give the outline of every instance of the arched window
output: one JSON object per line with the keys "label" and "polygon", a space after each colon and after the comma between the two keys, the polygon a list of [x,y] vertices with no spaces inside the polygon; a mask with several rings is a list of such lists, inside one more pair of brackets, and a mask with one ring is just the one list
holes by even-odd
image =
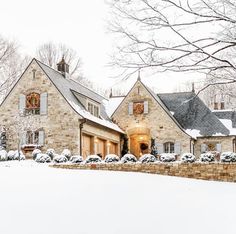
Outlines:
{"label": "arched window", "polygon": [[164,144],[164,152],[167,153],[174,153],[175,151],[174,147],[174,143],[172,142],[167,142],[165,143]]}
{"label": "arched window", "polygon": [[40,94],[34,92],[29,94],[26,97],[26,114],[40,114]]}

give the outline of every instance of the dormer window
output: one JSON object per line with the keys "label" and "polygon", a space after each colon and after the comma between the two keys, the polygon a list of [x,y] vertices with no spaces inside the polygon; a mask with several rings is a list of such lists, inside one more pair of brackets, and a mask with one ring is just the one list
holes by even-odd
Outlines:
{"label": "dormer window", "polygon": [[99,117],[99,106],[91,102],[88,102],[88,111],[93,115],[97,117]]}
{"label": "dormer window", "polygon": [[40,94],[34,92],[29,94],[26,97],[26,106],[25,113],[28,114],[40,114]]}

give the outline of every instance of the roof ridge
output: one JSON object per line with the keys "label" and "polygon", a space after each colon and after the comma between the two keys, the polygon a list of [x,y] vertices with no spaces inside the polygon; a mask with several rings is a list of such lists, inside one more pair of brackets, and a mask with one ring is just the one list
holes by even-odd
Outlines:
{"label": "roof ridge", "polygon": [[43,65],[57,73],[61,75],[62,77],[63,75],[61,73],[50,66],[42,62],[35,58],[32,59],[37,61],[35,62],[37,62]]}
{"label": "roof ridge", "polygon": [[184,91],[182,92],[170,92],[160,93],[156,93],[156,95],[169,94],[185,94],[183,93],[188,94],[186,93],[191,94],[189,93],[193,94],[195,92],[189,91]]}
{"label": "roof ridge", "polygon": [[107,100],[109,99],[104,96],[96,92],[90,88],[85,86],[84,84],[80,83],[80,82],[73,79],[68,78],[70,79],[69,80],[74,82],[80,85],[89,90],[95,94]]}
{"label": "roof ridge", "polygon": [[[77,81],[73,79],[69,78],[67,78],[68,81],[72,81],[76,83],[77,84],[81,85],[82,86],[88,90],[101,97],[107,100],[108,100],[107,98],[97,93],[93,90],[89,88]],[[63,76],[61,73],[48,65],[42,62],[35,58],[32,59],[34,59],[38,62],[50,69],[59,74],[62,76]],[[63,78],[65,79],[64,76]]]}

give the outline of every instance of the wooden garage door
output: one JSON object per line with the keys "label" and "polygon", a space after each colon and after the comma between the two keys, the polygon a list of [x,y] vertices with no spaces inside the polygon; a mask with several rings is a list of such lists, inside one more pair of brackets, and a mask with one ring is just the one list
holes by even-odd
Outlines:
{"label": "wooden garage door", "polygon": [[109,149],[109,154],[117,154],[117,144],[112,142],[110,142]]}
{"label": "wooden garage door", "polygon": [[91,155],[91,137],[88,135],[83,134],[82,139],[82,153],[84,158],[89,155]]}
{"label": "wooden garage door", "polygon": [[97,146],[97,154],[101,154],[101,155],[104,159],[105,155],[105,141],[101,139],[98,139]]}

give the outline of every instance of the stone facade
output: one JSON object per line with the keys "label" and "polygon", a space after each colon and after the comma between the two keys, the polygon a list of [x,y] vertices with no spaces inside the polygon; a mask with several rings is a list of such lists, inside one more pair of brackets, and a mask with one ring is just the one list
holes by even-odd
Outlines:
{"label": "stone facade", "polygon": [[[43,129],[44,133],[44,143],[42,149],[43,150],[50,148],[54,148],[59,153],[66,148],[70,149],[75,154],[80,153],[80,121],[81,117],[76,113],[56,87],[50,80],[34,59],[33,60],[6,98],[0,108],[1,112],[0,123],[8,129],[9,129],[7,137],[7,150],[16,149],[18,144],[16,134],[11,130],[15,120],[15,116],[19,115],[19,95],[22,94],[26,95],[31,92],[42,93],[47,93],[47,114],[43,115],[34,115],[32,116],[38,124],[38,128]],[[98,126],[88,123],[83,127],[82,131],[84,131],[92,136],[97,136],[105,137],[105,139],[113,141],[119,144],[120,134],[105,127]],[[24,119],[24,116],[20,117]]]}
{"label": "stone facade", "polygon": [[214,137],[216,136],[212,136],[208,137],[198,137],[195,143],[194,148],[194,152],[195,156],[200,157],[201,151],[201,145],[204,144],[219,144],[221,145],[221,149],[220,152],[226,152],[228,151],[235,152],[235,137],[233,136],[225,136],[219,137],[221,136]]}
{"label": "stone facade", "polygon": [[[130,151],[138,156],[137,153],[138,144],[142,142],[147,142],[149,146],[149,153],[150,151],[151,141],[152,137],[158,143],[164,144],[166,142],[180,143],[180,153],[185,152],[189,152],[191,151],[190,147],[191,137],[184,132],[170,116],[150,93],[144,85],[139,81],[137,81],[134,86],[124,99],[121,104],[115,112],[112,117],[115,122],[125,131],[129,138],[129,145]],[[148,101],[148,113],[144,114],[129,114],[129,103],[138,101]]]}

